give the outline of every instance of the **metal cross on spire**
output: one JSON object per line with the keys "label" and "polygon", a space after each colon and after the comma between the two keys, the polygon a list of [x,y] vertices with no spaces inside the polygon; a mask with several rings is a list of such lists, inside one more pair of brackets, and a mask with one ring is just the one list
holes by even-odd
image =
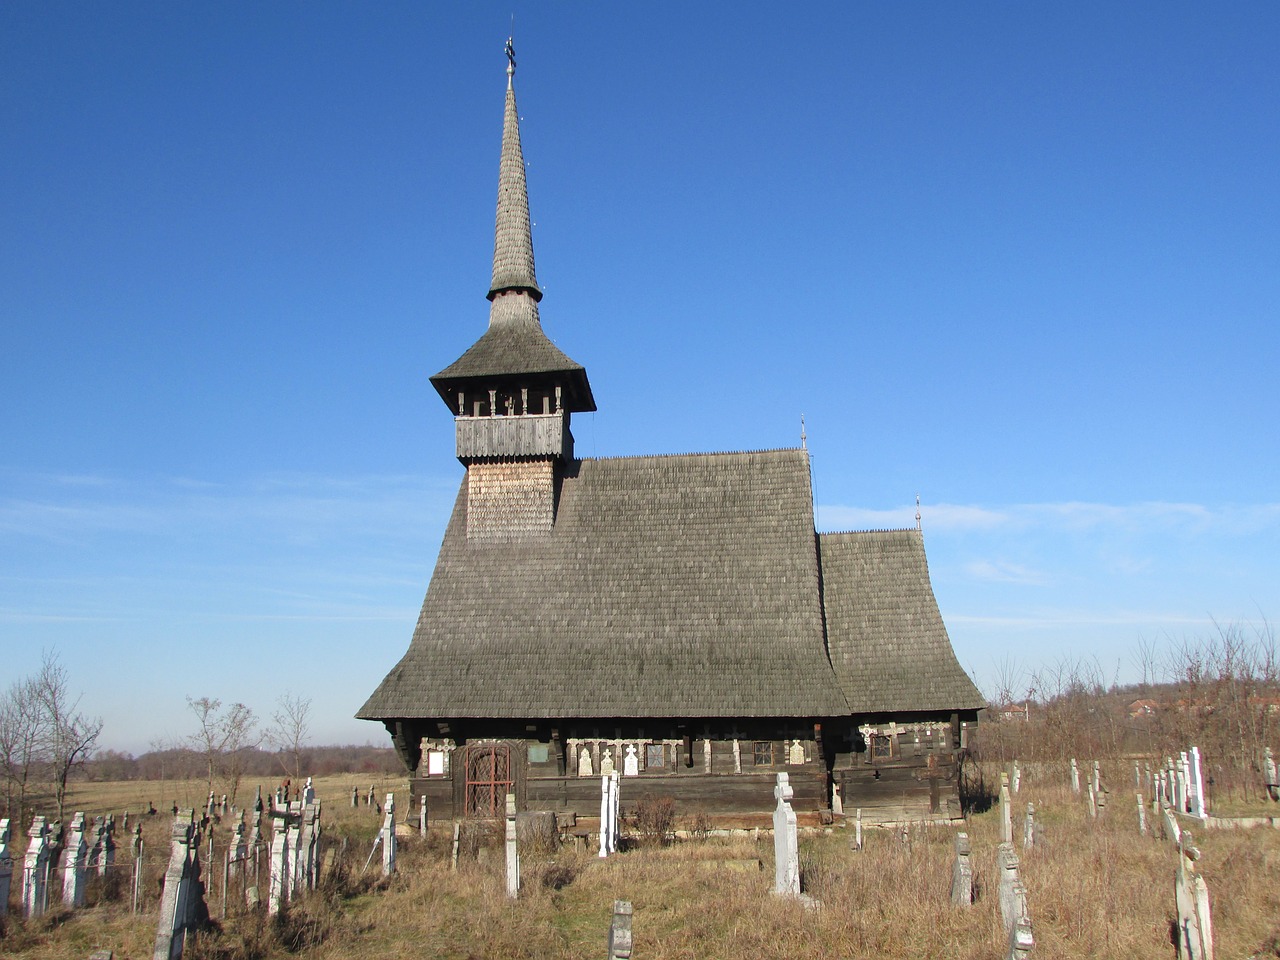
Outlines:
{"label": "metal cross on spire", "polygon": [[513,36],[510,35],[505,45],[505,51],[508,61],[507,73],[509,77],[513,75],[515,71],[516,64],[513,41]]}

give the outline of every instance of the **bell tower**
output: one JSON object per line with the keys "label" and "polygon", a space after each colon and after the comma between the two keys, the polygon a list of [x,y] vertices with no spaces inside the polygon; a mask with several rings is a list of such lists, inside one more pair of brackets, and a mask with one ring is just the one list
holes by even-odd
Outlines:
{"label": "bell tower", "polygon": [[554,525],[557,482],[566,463],[573,461],[572,413],[596,410],[585,368],[571,360],[548,339],[541,327],[538,307],[543,295],[536,282],[525,172],[514,89],[515,57],[511,39],[506,44],[508,64],[498,194],[488,330],[457,360],[430,380],[456,419],[456,455],[467,469],[467,538],[472,541],[507,541],[548,534]]}

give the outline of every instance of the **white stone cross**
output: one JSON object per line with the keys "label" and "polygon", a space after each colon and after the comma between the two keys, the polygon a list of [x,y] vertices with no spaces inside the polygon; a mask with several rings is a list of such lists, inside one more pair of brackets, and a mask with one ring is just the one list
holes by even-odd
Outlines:
{"label": "white stone cross", "polygon": [[505,799],[505,812],[506,894],[509,899],[516,899],[519,893],[520,883],[520,865],[518,847],[516,816],[516,799],[514,794],[508,792]]}
{"label": "white stone cross", "polygon": [[777,802],[773,816],[775,856],[775,895],[797,897],[801,894],[798,858],[798,839],[796,815],[789,801],[794,797],[794,790],[789,781],[789,773],[781,772],[776,775],[774,795]]}
{"label": "white stone cross", "polygon": [[47,876],[49,855],[46,820],[44,816],[35,816],[29,833],[30,841],[24,861],[23,888],[23,906],[24,916],[28,918],[43,916],[47,905]]}
{"label": "white stone cross", "polygon": [[63,904],[68,908],[76,908],[83,907],[85,903],[85,870],[88,848],[84,835],[86,827],[84,812],[76,812],[71,822],[65,848],[63,870]]}

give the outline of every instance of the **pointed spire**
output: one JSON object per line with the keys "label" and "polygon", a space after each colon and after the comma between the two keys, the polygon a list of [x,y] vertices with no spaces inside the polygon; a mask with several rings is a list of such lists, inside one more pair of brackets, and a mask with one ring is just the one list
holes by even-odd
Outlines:
{"label": "pointed spire", "polygon": [[509,318],[510,314],[517,313],[537,320],[536,303],[543,297],[536,281],[528,204],[526,176],[520,139],[519,124],[513,82],[515,63],[513,43],[509,37],[506,45],[508,82],[506,94],[496,221],[492,280],[488,298],[492,301],[507,299],[503,294],[514,291],[522,302],[528,297],[533,301],[522,304],[505,304],[504,309],[491,311],[491,321]]}

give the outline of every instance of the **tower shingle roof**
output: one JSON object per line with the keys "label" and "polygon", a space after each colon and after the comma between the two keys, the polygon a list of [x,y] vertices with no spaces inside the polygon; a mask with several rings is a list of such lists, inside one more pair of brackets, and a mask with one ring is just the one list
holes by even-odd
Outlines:
{"label": "tower shingle roof", "polygon": [[542,297],[536,281],[527,190],[527,182],[521,145],[518,117],[513,81],[513,70],[509,69],[505,103],[495,233],[493,269],[489,298],[506,289],[526,289],[535,301]]}

